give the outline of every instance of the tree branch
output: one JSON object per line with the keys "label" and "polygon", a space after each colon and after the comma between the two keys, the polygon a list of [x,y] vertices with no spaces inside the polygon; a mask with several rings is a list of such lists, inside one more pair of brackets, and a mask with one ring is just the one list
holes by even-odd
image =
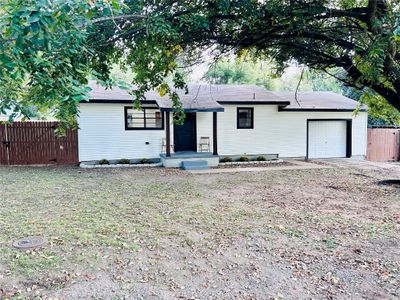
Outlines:
{"label": "tree branch", "polygon": [[129,14],[131,15],[126,15],[112,16],[102,17],[91,20],[91,23],[94,24],[103,22],[108,21],[127,20],[136,20],[145,19],[146,17],[146,16],[134,14]]}

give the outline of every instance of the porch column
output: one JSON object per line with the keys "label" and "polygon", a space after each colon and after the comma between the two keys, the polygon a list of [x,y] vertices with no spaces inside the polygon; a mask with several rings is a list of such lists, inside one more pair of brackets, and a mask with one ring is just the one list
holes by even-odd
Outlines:
{"label": "porch column", "polygon": [[168,111],[166,111],[166,156],[169,157],[171,156],[171,144],[170,137],[171,139],[170,132],[170,112]]}
{"label": "porch column", "polygon": [[217,132],[217,112],[213,112],[213,155],[218,155],[218,149]]}

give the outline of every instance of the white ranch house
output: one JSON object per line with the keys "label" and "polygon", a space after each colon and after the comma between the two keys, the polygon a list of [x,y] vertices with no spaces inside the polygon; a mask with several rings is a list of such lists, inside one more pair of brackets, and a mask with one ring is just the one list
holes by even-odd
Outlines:
{"label": "white ranch house", "polygon": [[189,94],[180,93],[184,109],[187,115],[183,126],[173,124],[171,102],[155,92],[148,93],[142,104],[142,110],[133,110],[132,105],[133,98],[125,91],[118,88],[107,90],[91,82],[90,102],[80,103],[79,130],[79,161],[91,161],[103,159],[116,160],[123,158],[134,159],[162,159],[165,166],[178,166],[182,159],[196,160],[200,157],[209,159],[209,165],[218,164],[218,157],[249,155],[274,155],[283,158],[319,158],[342,157],[364,158],[366,154],[367,140],[367,114],[364,108],[355,116],[352,111],[358,107],[358,102],[331,92],[300,92],[295,100],[294,93],[281,93],[271,92],[256,86],[234,85],[189,85]]}

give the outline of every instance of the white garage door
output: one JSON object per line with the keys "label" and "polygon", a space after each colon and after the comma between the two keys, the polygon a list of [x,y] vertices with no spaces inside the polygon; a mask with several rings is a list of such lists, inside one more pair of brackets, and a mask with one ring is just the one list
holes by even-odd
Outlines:
{"label": "white garage door", "polygon": [[346,157],[346,143],[347,121],[309,121],[309,139],[308,158],[321,158]]}

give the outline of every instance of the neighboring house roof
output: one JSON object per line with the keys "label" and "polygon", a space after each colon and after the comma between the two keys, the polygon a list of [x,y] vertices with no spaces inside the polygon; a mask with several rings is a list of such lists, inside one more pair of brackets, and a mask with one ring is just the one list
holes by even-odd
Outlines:
{"label": "neighboring house roof", "polygon": [[11,110],[7,109],[5,110],[5,114],[1,114],[0,112],[0,121],[8,121],[10,116],[12,112]]}
{"label": "neighboring house roof", "polygon": [[[0,121],[9,121],[10,117],[11,116],[13,112],[10,110],[5,110],[5,114],[1,114],[0,112]],[[12,119],[15,121],[19,121],[23,118],[19,114]]]}
{"label": "neighboring house roof", "polygon": [[[189,112],[204,111],[224,111],[222,104],[242,104],[246,105],[269,104],[278,105],[281,110],[293,111],[318,110],[323,110],[327,111],[331,110],[340,111],[340,110],[351,111],[357,108],[358,102],[343,96],[332,92],[304,92],[298,93],[298,104],[293,93],[285,92],[272,92],[258,86],[252,85],[227,85],[189,84],[189,93],[185,94],[183,90],[176,90],[179,96],[185,111]],[[94,103],[132,103],[134,98],[128,92],[117,87],[110,89],[106,89],[92,81],[89,85],[92,89],[89,102]],[[170,100],[167,96],[161,97],[157,91],[151,91],[144,94],[147,100],[144,102],[157,104],[162,111],[168,111],[172,110],[172,104]]]}

